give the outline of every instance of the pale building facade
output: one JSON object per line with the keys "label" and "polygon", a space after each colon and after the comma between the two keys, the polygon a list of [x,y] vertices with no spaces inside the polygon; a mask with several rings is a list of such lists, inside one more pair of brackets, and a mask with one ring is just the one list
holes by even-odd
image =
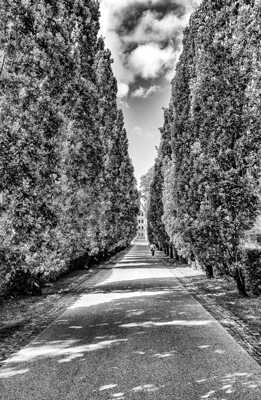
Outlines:
{"label": "pale building facade", "polygon": [[141,201],[140,211],[137,218],[138,222],[138,229],[137,233],[136,240],[141,241],[146,241],[148,240],[147,235],[147,221],[145,209],[144,205]]}

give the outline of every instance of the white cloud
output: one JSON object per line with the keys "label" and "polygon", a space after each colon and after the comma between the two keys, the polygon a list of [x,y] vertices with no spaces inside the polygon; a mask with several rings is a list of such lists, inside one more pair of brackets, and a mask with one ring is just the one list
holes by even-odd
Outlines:
{"label": "white cloud", "polygon": [[146,98],[150,96],[156,92],[161,88],[155,84],[147,89],[142,87],[140,87],[134,91],[133,91],[131,96],[133,97],[140,98]]}
{"label": "white cloud", "polygon": [[[125,8],[130,5],[139,3],[143,4],[147,4],[149,3],[153,5],[163,3],[163,1],[161,0],[149,0],[151,1],[145,0],[100,0],[101,4],[111,8],[117,9],[121,9]],[[169,3],[177,4],[185,6],[185,7],[188,11],[194,8],[198,5],[200,4],[201,0],[173,0]]]}
{"label": "white cloud", "polygon": [[161,49],[158,44],[150,43],[138,47],[130,54],[128,62],[131,69],[135,71],[135,75],[140,76],[145,79],[156,78],[159,76],[163,68],[168,68],[173,67],[176,59],[175,52],[172,47],[169,46],[164,49]]}
{"label": "white cloud", "polygon": [[[100,22],[101,26],[101,33],[105,38],[106,45],[111,49],[114,60],[113,70],[117,80],[121,82],[119,85],[119,98],[125,98],[128,94],[130,84],[136,81],[137,78],[142,78],[146,80],[155,79],[163,75],[169,81],[174,77],[174,69],[182,48],[183,29],[187,24],[192,11],[200,4],[201,0],[100,0],[101,18]],[[122,18],[126,17],[125,9],[130,6],[134,7],[138,4],[144,4],[144,9],[137,19],[137,24],[135,27],[135,19],[133,30],[118,30],[122,22]],[[166,15],[160,16],[152,10],[156,4],[166,5]],[[184,7],[184,13],[177,13],[173,10],[167,11],[169,5],[179,5]],[[134,97],[147,97],[146,90],[142,91],[138,89],[134,93]],[[132,52],[132,44],[136,45]]]}
{"label": "white cloud", "polygon": [[[173,79],[175,74],[175,71],[174,70],[170,70],[166,72],[165,78],[170,84]],[[176,55],[178,60],[178,54],[180,53],[177,53]]]}
{"label": "white cloud", "polygon": [[117,20],[114,15],[115,11],[115,5],[114,0],[101,0],[100,9],[101,13],[100,22],[100,35],[104,36],[106,45],[111,51],[114,62],[112,66],[115,75],[118,81],[129,83],[133,81],[133,74],[130,70],[129,72],[124,65],[123,54],[123,49],[122,42],[119,36],[115,30]]}
{"label": "white cloud", "polygon": [[129,85],[125,83],[121,82],[119,82],[118,85],[118,97],[121,99],[127,96],[129,91]]}
{"label": "white cloud", "polygon": [[189,14],[185,14],[185,15],[181,17],[177,17],[176,15],[172,14],[167,15],[163,18],[159,19],[155,18],[155,14],[148,10],[143,16],[139,22],[135,30],[129,35],[125,35],[122,39],[127,43],[135,42],[144,44],[146,43],[155,42],[157,43],[166,40],[170,40],[172,38],[178,36],[179,41],[181,42],[182,34],[184,27],[188,24],[189,18]]}
{"label": "white cloud", "polygon": [[134,91],[131,96],[133,97],[137,97],[137,98],[141,97],[145,98],[143,97],[146,97],[145,92],[145,88],[140,87]]}

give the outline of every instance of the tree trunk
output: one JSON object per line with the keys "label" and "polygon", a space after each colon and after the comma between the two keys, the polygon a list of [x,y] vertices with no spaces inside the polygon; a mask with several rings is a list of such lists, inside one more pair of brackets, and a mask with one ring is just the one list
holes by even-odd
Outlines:
{"label": "tree trunk", "polygon": [[238,292],[241,296],[246,297],[248,296],[246,289],[245,283],[245,279],[241,270],[240,267],[237,267],[235,272],[234,279],[235,279],[238,291]]}
{"label": "tree trunk", "polygon": [[6,53],[4,51],[3,59],[2,60],[2,64],[0,70],[0,78],[2,74],[4,69],[6,57]]}
{"label": "tree trunk", "polygon": [[173,245],[170,245],[169,248],[169,255],[172,260],[174,257],[173,249]]}
{"label": "tree trunk", "polygon": [[214,278],[214,274],[213,267],[212,265],[206,265],[206,275],[208,279],[212,279]]}
{"label": "tree trunk", "polygon": [[169,255],[169,249],[168,245],[165,245],[165,253],[168,257]]}

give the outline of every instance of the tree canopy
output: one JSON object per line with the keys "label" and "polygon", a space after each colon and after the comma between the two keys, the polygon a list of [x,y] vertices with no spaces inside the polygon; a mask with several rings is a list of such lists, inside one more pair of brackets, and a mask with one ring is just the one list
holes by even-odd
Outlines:
{"label": "tree canopy", "polygon": [[98,38],[99,24],[99,6],[96,0],[51,2],[47,0],[33,1],[15,0],[0,3],[0,87],[1,91],[0,120],[0,140],[1,156],[0,160],[1,226],[1,259],[5,266],[5,282],[16,282],[16,277],[24,271],[31,276],[43,279],[53,279],[73,266],[74,259],[84,262],[102,257],[128,245],[135,235],[138,206],[138,197],[132,164],[128,154],[128,143],[122,113],[117,104],[117,84],[111,68],[112,60],[110,52],[106,49],[102,38]]}
{"label": "tree canopy", "polygon": [[[162,155],[156,161],[155,170],[161,179],[150,198],[158,197],[159,204],[163,203],[163,213],[160,205],[159,217],[154,212],[149,215],[149,225],[152,229],[152,235],[158,235],[160,223],[163,222],[171,242],[175,245],[177,251],[188,259],[197,259],[210,278],[215,273],[228,275],[234,278],[241,293],[246,294],[252,271],[245,263],[244,235],[253,225],[260,211],[260,110],[261,100],[260,93],[261,55],[260,43],[261,13],[260,4],[249,0],[212,1],[205,0],[191,18],[190,23],[184,34],[183,51],[176,69],[176,74],[172,84],[170,135],[167,140],[171,150],[171,154],[165,163],[160,162]],[[157,218],[158,224],[153,226],[153,218]],[[163,135],[161,147],[166,146]]]}

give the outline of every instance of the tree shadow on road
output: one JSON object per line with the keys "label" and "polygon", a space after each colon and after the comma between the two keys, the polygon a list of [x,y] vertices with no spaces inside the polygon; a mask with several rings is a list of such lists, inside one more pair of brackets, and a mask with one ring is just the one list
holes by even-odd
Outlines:
{"label": "tree shadow on road", "polygon": [[[139,266],[141,274],[137,275],[137,268],[127,268],[126,276],[124,270],[108,272],[90,288],[86,289],[79,299],[46,331],[35,341],[8,360],[0,372],[0,389],[14,399],[18,399],[14,391],[20,388],[20,400],[29,399],[28,394],[37,391],[37,400],[50,398],[57,400],[62,398],[92,400],[152,400],[205,400],[261,400],[261,376],[259,367],[253,368],[252,359],[242,356],[246,361],[243,365],[237,361],[237,350],[241,351],[230,337],[223,340],[224,332],[214,319],[195,301],[166,268],[144,268]],[[67,398],[63,396],[66,387]]]}

